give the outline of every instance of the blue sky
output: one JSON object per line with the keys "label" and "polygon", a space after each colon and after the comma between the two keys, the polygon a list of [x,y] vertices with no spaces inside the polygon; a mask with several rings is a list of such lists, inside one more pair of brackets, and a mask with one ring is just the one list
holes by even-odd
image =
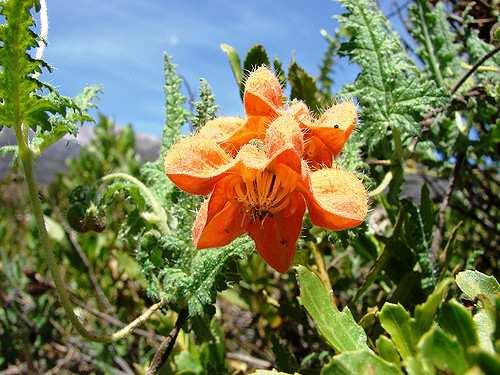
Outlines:
{"label": "blue sky", "polygon": [[[332,33],[337,25],[331,16],[342,13],[342,7],[336,2],[328,0],[265,0],[251,1],[209,0],[205,1],[187,0],[81,0],[77,1],[59,0],[47,0],[49,15],[49,43],[44,59],[55,67],[55,72],[45,79],[58,86],[62,94],[74,96],[87,84],[101,84],[104,90],[99,103],[100,111],[116,120],[119,124],[132,123],[137,131],[159,135],[164,121],[162,55],[167,52],[178,66],[178,72],[184,76],[195,91],[200,77],[209,80],[220,106],[219,115],[240,115],[242,111],[240,99],[227,61],[219,46],[223,42],[230,44],[242,54],[255,43],[263,43],[271,57],[277,56],[287,65],[293,53],[298,62],[313,74],[318,74],[318,65],[327,44],[319,33],[321,27]],[[338,87],[354,79],[357,69],[344,61],[337,66],[334,78]]]}

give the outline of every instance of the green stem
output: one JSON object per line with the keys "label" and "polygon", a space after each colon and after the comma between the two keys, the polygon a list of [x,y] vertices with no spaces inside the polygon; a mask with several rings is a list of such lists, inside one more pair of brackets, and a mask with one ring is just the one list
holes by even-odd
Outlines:
{"label": "green stem", "polygon": [[38,189],[35,177],[33,171],[33,155],[27,143],[27,131],[22,124],[16,124],[14,128],[19,150],[19,157],[23,166],[30,201],[42,244],[42,249],[41,253],[48,267],[51,274],[61,303],[71,323],[81,336],[92,341],[110,343],[130,335],[134,329],[148,319],[157,310],[164,305],[164,300],[152,306],[130,324],[113,334],[109,335],[99,335],[88,331],[80,321],[74,312],[72,304],[54,254],[46,228],[41,202],[38,195]]}
{"label": "green stem", "polygon": [[137,186],[151,206],[155,215],[155,220],[160,228],[161,232],[165,234],[170,232],[168,225],[167,215],[163,207],[149,188],[136,178],[128,174],[124,173],[113,173],[107,175],[102,178],[103,181],[109,181],[113,179],[123,179]]}
{"label": "green stem", "polygon": [[429,56],[432,71],[435,78],[440,87],[445,87],[444,81],[436,58],[435,53],[429,34],[425,18],[424,10],[424,6],[423,2],[426,0],[418,0],[417,3],[418,11],[424,37],[424,44],[426,49]]}

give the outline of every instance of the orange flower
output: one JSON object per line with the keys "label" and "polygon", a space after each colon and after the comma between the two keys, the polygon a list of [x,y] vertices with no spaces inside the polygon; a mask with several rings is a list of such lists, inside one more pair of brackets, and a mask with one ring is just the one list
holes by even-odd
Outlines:
{"label": "orange flower", "polygon": [[225,246],[241,235],[247,232],[255,243],[257,251],[270,266],[280,272],[286,272],[292,262],[307,205],[313,223],[333,230],[342,230],[359,225],[365,218],[367,211],[367,194],[362,184],[354,175],[336,168],[324,169],[311,173],[301,157],[303,153],[303,135],[298,123],[291,116],[280,116],[270,124],[265,132],[264,140],[254,140],[244,145],[233,157],[215,140],[197,135],[186,138],[174,145],[165,158],[165,170],[167,175],[180,189],[193,194],[209,195],[201,207],[193,226],[193,243],[199,249]]}
{"label": "orange flower", "polygon": [[302,101],[294,101],[288,106],[284,106],[282,88],[276,76],[266,67],[260,67],[250,74],[246,81],[243,101],[246,114],[246,119],[234,117],[220,117],[208,122],[199,132],[203,137],[215,140],[227,152],[234,156],[242,146],[252,139],[263,139],[269,123],[279,115],[292,115],[299,124],[304,133],[304,158],[312,169],[318,169],[324,166],[331,167],[333,160],[341,151],[357,123],[357,113],[355,104],[350,101],[340,102],[331,106],[317,120],[311,115],[307,106]]}
{"label": "orange flower", "polygon": [[276,116],[274,109],[282,106],[283,96],[281,85],[276,77],[266,67],[261,67],[254,71],[246,80],[244,98],[244,106],[247,117],[243,119],[236,117],[220,117],[209,121],[200,129],[199,134],[205,138],[214,140],[227,152],[235,156],[242,146],[246,144],[252,139],[262,139],[265,137],[266,129],[269,124]]}

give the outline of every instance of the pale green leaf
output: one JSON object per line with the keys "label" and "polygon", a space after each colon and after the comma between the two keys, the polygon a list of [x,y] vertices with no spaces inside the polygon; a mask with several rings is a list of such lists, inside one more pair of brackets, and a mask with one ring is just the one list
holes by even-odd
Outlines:
{"label": "pale green leaf", "polygon": [[479,346],[485,351],[490,353],[494,353],[494,348],[492,338],[495,328],[495,324],[491,317],[484,308],[476,313],[473,318],[474,323],[477,330],[477,334],[479,341]]}
{"label": "pale green leaf", "polygon": [[468,367],[464,352],[456,339],[450,336],[440,328],[435,325],[430,331],[423,335],[418,345],[418,348],[423,357],[439,369],[445,371],[451,371],[452,373],[457,375],[464,374]]}
{"label": "pale green leaf", "polygon": [[339,311],[333,303],[329,293],[319,279],[314,273],[303,266],[296,266],[300,291],[300,302],[304,306],[314,322],[318,330],[330,346],[338,352],[342,352],[356,350],[368,350],[366,333],[355,321],[349,309],[346,306],[343,311]]}
{"label": "pale green leaf", "polygon": [[397,375],[403,373],[395,365],[382,359],[382,358],[367,350],[359,350],[357,351],[350,351],[334,356],[332,360],[321,370],[321,375],[369,375],[373,374],[378,375]]}
{"label": "pale green leaf", "polygon": [[385,303],[379,315],[379,317],[382,327],[390,334],[391,338],[403,359],[405,359],[411,356],[415,353],[415,348],[418,338],[415,332],[414,322],[409,313],[399,304],[397,305],[389,303]]}
{"label": "pale green leaf", "polygon": [[381,357],[387,361],[394,363],[395,365],[400,366],[400,358],[392,340],[385,336],[380,335],[376,342],[377,351]]}
{"label": "pale green leaf", "polygon": [[500,292],[500,285],[494,276],[490,276],[475,270],[467,270],[457,274],[455,280],[458,286],[469,299],[473,300],[481,294],[486,296],[494,303],[496,294]]}

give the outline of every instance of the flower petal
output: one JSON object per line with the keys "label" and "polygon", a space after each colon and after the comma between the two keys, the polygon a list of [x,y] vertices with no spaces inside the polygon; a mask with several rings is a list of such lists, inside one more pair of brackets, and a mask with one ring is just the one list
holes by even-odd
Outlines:
{"label": "flower petal", "polygon": [[290,197],[290,205],[284,210],[279,212],[273,216],[266,217],[261,221],[250,222],[246,223],[246,229],[255,243],[257,251],[270,266],[279,272],[286,272],[289,268],[293,260],[296,249],[296,243],[301,231],[303,218],[305,211],[305,204],[303,198],[300,193],[294,192]]}
{"label": "flower petal", "polygon": [[217,183],[213,191],[202,205],[194,223],[192,230],[193,242],[196,248],[200,249],[214,247],[220,247],[226,245],[245,232],[242,226],[243,219],[242,212],[242,206],[236,200],[232,199],[232,191],[234,176],[227,176]]}
{"label": "flower petal", "polygon": [[264,142],[266,150],[266,154],[270,160],[272,160],[274,164],[283,163],[299,173],[301,172],[301,157],[303,153],[304,146],[303,139],[303,135],[298,123],[291,115],[282,115],[276,119],[269,125]]}
{"label": "flower petal", "polygon": [[318,226],[333,230],[343,230],[357,226],[363,222],[367,214],[368,204],[368,198],[366,190],[360,180],[352,173],[336,168],[325,168],[311,173],[310,178],[310,192],[305,194],[312,223]]}
{"label": "flower petal", "polygon": [[244,100],[244,105],[247,115],[254,115],[272,117],[276,116],[277,110],[282,106],[283,98],[282,89],[278,79],[276,77],[269,69],[264,66],[257,69],[250,74],[245,83]]}
{"label": "flower petal", "polygon": [[207,139],[197,136],[191,136],[181,140],[172,147],[167,154],[164,161],[165,174],[181,189],[189,193],[194,194],[206,195],[211,191],[217,181],[232,165],[233,159],[212,139]]}
{"label": "flower petal", "polygon": [[311,124],[306,126],[311,137],[317,137],[325,144],[334,156],[338,155],[342,151],[343,147],[356,125],[357,121],[357,112],[355,104],[351,101],[346,101],[334,105],[322,114],[319,119],[318,119]]}
{"label": "flower petal", "polygon": [[325,167],[332,167],[332,154],[328,147],[324,144],[320,138],[314,136],[312,137],[308,137],[305,144],[304,153],[304,157],[312,170],[316,170]]}
{"label": "flower petal", "polygon": [[236,117],[221,117],[208,121],[205,126],[203,126],[197,134],[202,137],[215,140],[225,151],[232,155],[235,155],[243,145],[247,143],[252,139],[263,139],[265,134],[266,127],[269,121],[268,118],[261,116],[249,116],[246,120]]}

